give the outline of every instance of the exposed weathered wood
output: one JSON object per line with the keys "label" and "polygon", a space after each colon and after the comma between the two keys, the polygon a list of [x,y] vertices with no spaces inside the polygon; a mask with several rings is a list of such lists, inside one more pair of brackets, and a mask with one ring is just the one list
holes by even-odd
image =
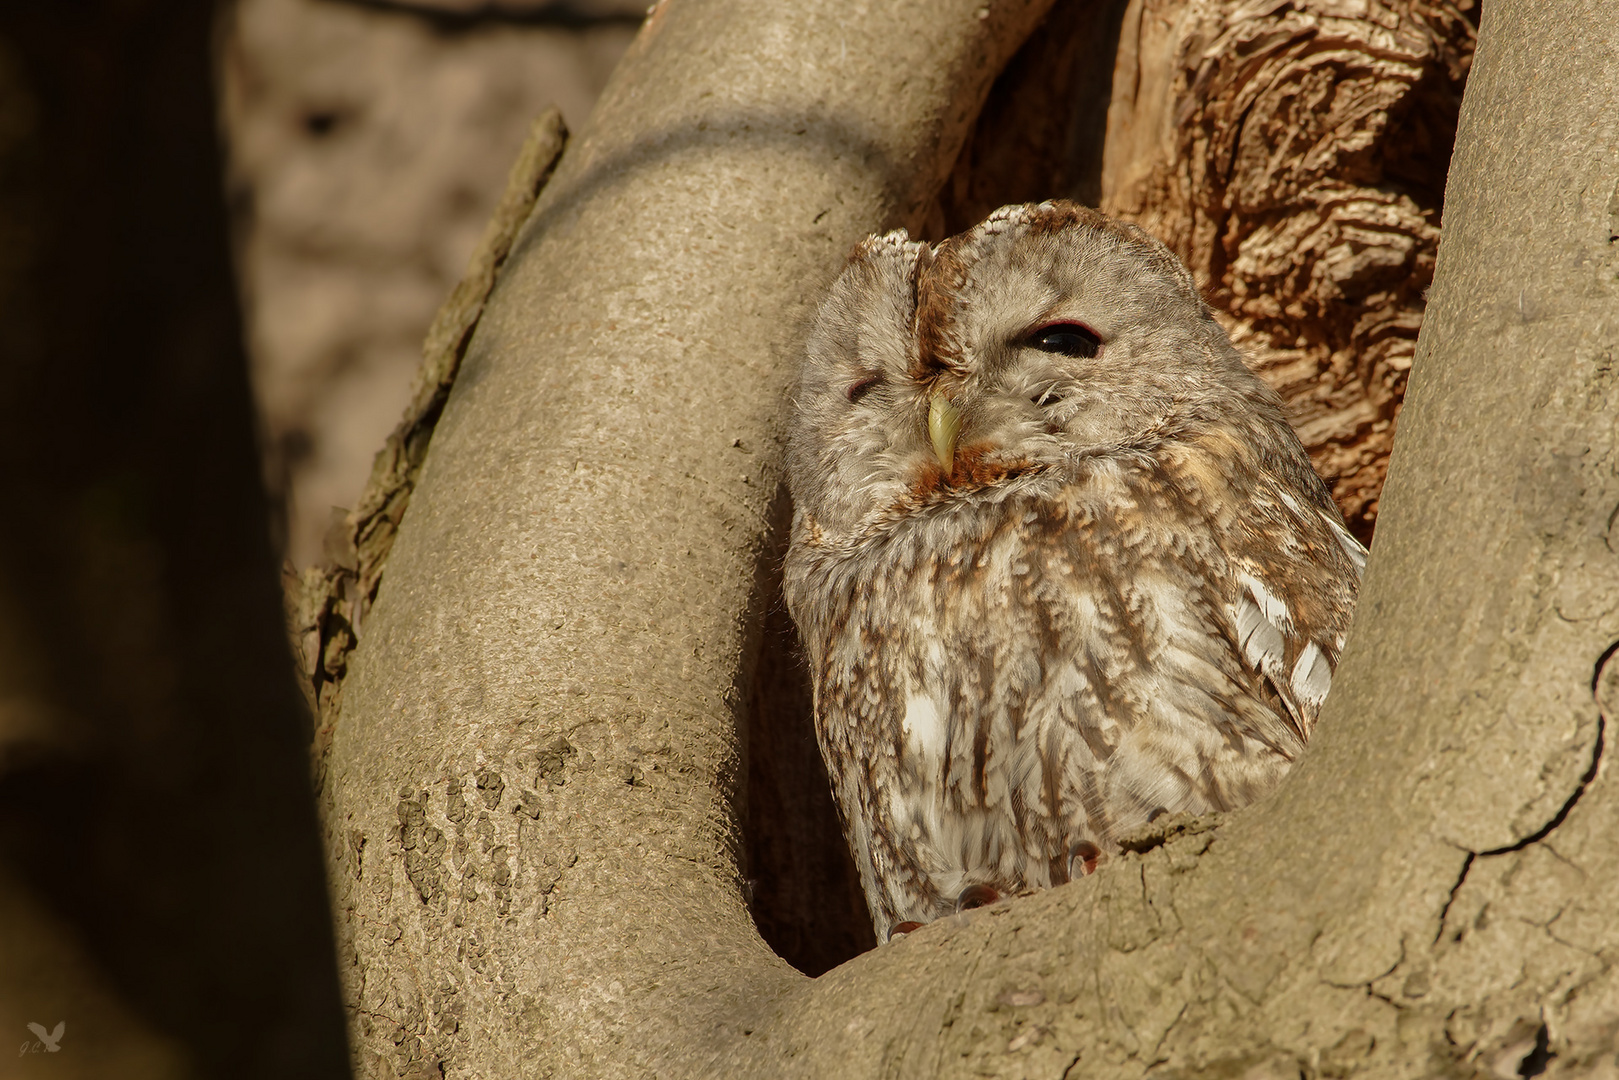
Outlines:
{"label": "exposed weathered wood", "polygon": [[1133,0],[1123,20],[1102,182],[1102,209],[1142,224],[1183,256],[1257,370],[1287,401],[1291,419],[1354,530],[1369,540],[1433,267],[1447,163],[1474,40],[1472,0],[1311,0],[1258,4],[1232,0]]}

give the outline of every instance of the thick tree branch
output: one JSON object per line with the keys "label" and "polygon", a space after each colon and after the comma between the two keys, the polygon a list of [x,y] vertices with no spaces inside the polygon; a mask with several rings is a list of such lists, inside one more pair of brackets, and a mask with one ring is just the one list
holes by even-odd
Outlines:
{"label": "thick tree branch", "polygon": [[1549,10],[1528,0],[1494,0],[1485,18],[1447,195],[1447,232],[1356,631],[1314,750],[1274,799],[1209,827],[1180,828],[1082,882],[932,925],[811,982],[786,969],[750,930],[736,866],[737,716],[769,574],[760,557],[779,522],[777,430],[797,326],[851,239],[875,227],[921,219],[994,72],[1039,10],[949,5],[920,17],[831,7],[757,9],[675,0],[659,8],[537,208],[475,336],[360,643],[333,741],[328,822],[356,1036],[367,1069],[550,1075],[1385,1075],[1578,1073],[1615,1048],[1618,863],[1611,841],[1619,799],[1599,764],[1610,677],[1597,667],[1619,636],[1614,352],[1619,348],[1616,29],[1593,0]]}
{"label": "thick tree branch", "polygon": [[996,74],[1043,10],[1040,2],[914,6],[770,5],[673,0],[657,8],[541,199],[477,328],[351,666],[330,753],[328,822],[355,1035],[365,1069],[588,1075],[695,1069],[801,978],[768,951],[751,928],[737,867],[738,720],[766,592],[762,552],[781,527],[779,428],[799,323],[854,241],[874,228],[921,221]]}

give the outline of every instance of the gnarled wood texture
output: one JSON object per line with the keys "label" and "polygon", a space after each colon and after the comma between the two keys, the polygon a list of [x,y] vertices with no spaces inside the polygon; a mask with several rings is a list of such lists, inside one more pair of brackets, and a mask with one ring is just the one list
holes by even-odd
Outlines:
{"label": "gnarled wood texture", "polygon": [[1256,370],[1285,398],[1294,426],[1356,533],[1369,541],[1434,264],[1447,163],[1475,35],[1471,0],[1293,0],[1260,4],[1232,0],[1133,0],[1123,19],[1101,186],[1102,209],[1140,223],[1182,255]]}

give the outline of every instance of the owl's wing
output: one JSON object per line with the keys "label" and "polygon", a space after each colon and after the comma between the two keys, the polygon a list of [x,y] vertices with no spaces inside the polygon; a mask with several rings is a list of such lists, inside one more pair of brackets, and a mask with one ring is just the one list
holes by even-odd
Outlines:
{"label": "owl's wing", "polygon": [[1333,659],[1318,644],[1300,632],[1287,605],[1260,579],[1247,572],[1239,573],[1240,592],[1231,612],[1240,653],[1248,666],[1265,677],[1286,708],[1289,721],[1301,740],[1307,740],[1331,685]]}
{"label": "owl's wing", "polygon": [[[1230,613],[1242,659],[1254,670],[1264,676],[1286,708],[1294,728],[1301,738],[1308,739],[1329,691],[1344,638],[1343,620],[1334,620],[1334,625],[1307,625],[1284,599],[1289,591],[1276,583],[1268,584],[1256,569],[1238,571],[1238,595]],[[1315,508],[1312,512],[1349,559],[1357,579],[1366,564],[1366,550],[1335,515]]]}
{"label": "owl's wing", "polygon": [[1318,509],[1316,513],[1326,525],[1354,566],[1357,576],[1363,574],[1367,560],[1368,551],[1350,532],[1336,513],[1330,513]]}

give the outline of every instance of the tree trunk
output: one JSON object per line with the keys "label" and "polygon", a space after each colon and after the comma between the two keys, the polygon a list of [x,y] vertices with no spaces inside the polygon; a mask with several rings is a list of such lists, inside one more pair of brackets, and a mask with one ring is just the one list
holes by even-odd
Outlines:
{"label": "tree trunk", "polygon": [[208,55],[214,6],[205,0],[0,4],[0,547],[0,1059],[4,1075],[74,1077],[338,1077],[348,1072],[317,826],[305,768],[308,725],[290,675],[230,265]]}
{"label": "tree trunk", "polygon": [[481,317],[349,668],[327,762],[328,824],[356,1045],[366,1072],[590,1075],[697,1070],[744,1025],[804,980],[759,940],[743,898],[740,724],[773,583],[770,558],[786,523],[780,482],[782,410],[798,328],[852,243],[874,227],[923,222],[994,77],[1043,10],[1038,2],[867,9],[850,3],[773,6],[676,1],[658,6],[540,201]]}
{"label": "tree trunk", "polygon": [[[367,1075],[1089,1076],[1094,1075],[1586,1075],[1619,1068],[1617,792],[1601,768],[1605,716],[1619,699],[1619,567],[1610,530],[1619,500],[1614,352],[1619,346],[1619,28],[1600,0],[1492,0],[1485,14],[1447,191],[1446,232],[1357,623],[1314,748],[1275,798],[1227,818],[1180,823],[1084,881],[940,922],[812,980],[792,971],[756,934],[744,897],[743,733],[786,511],[779,486],[782,401],[807,306],[853,240],[875,228],[949,220],[933,200],[998,69],[1041,13],[1039,5],[943,4],[920,16],[835,3],[783,8],[673,0],[659,6],[529,220],[483,313],[353,656],[327,759],[327,824],[354,1039]],[[1247,258],[1261,226],[1191,186],[1189,221],[1226,215],[1199,250]],[[1403,328],[1418,301],[1396,288],[1379,311]],[[1377,47],[1402,71],[1406,11]],[[1333,266],[1342,227],[1324,240],[1311,266]],[[1237,294],[1238,271],[1205,280]],[[1251,220],[1295,221],[1272,207]]]}

